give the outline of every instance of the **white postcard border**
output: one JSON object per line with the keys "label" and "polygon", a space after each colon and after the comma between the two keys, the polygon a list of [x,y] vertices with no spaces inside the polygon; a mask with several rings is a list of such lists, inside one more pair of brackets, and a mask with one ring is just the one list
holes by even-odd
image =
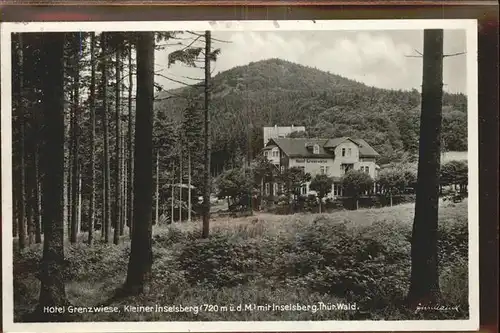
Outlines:
{"label": "white postcard border", "polygon": [[[212,332],[339,331],[432,331],[477,330],[479,326],[479,221],[478,111],[477,20],[329,20],[307,21],[211,21],[119,22],[32,22],[0,23],[1,49],[1,124],[2,166],[1,170],[2,184],[2,229],[3,327],[6,332],[147,332],[155,331],[170,332]],[[185,30],[202,31],[206,30],[219,31],[282,31],[327,30],[361,31],[372,30],[419,30],[432,28],[450,30],[466,30],[467,46],[468,147],[469,183],[468,213],[469,231],[469,320],[371,321],[303,321],[179,322],[135,322],[13,323],[13,266],[12,229],[11,224],[12,218],[12,163],[11,92],[11,32],[32,32],[49,31],[53,32],[94,31],[162,31]]]}

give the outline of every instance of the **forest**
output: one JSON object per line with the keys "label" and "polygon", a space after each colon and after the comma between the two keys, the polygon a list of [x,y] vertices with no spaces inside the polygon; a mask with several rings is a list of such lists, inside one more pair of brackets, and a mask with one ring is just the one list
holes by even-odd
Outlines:
{"label": "forest", "polygon": [[[441,150],[467,150],[466,96],[445,94],[442,90],[442,31],[425,31],[423,93],[376,89],[332,74],[275,59],[235,68],[214,76],[211,65],[223,49],[216,48],[210,32],[98,32],[14,34],[12,39],[13,103],[13,172],[14,300],[16,321],[173,320],[230,320],[211,314],[130,314],[118,309],[128,303],[145,304],[231,304],[240,300],[258,303],[260,298],[284,302],[325,299],[358,303],[370,311],[334,315],[337,319],[426,318],[462,318],[468,316],[467,297],[467,202],[453,203],[441,209],[439,201]],[[235,179],[250,191],[270,167],[256,156],[262,145],[262,125],[289,123],[289,118],[307,127],[307,137],[354,135],[365,137],[382,154],[380,164],[417,162],[416,203],[387,209],[380,220],[373,220],[373,210],[312,216],[294,214],[284,218],[252,212],[243,219],[220,217],[212,213],[214,195],[220,188],[220,175],[234,171]],[[166,91],[155,81],[155,53],[159,51],[168,53],[169,65],[180,64],[201,69],[198,83],[181,83],[187,87]],[[46,307],[111,306],[119,310],[97,315],[43,312]],[[438,304],[442,299],[462,305],[460,312],[416,314],[414,306]],[[280,320],[282,315],[234,313],[232,320]],[[288,314],[285,319],[326,319],[329,314]],[[382,231],[386,221],[396,237]],[[246,165],[254,178],[246,184]],[[445,168],[450,179],[457,172]],[[289,185],[289,199],[296,189]],[[183,47],[169,50],[170,43]]]}
{"label": "forest", "polygon": [[[408,91],[387,90],[368,86],[340,76],[280,59],[269,59],[234,68],[220,73],[213,78],[212,115],[213,122],[212,126],[213,173],[219,173],[224,168],[229,168],[248,156],[246,152],[250,151],[250,159],[258,154],[263,144],[262,126],[305,126],[308,132],[297,134],[303,136],[326,138],[349,136],[363,138],[378,152],[383,156],[376,162],[381,165],[396,161],[415,160],[418,153],[418,145],[421,101],[420,92],[416,90]],[[467,151],[467,97],[463,94],[443,93],[442,146],[443,151]],[[162,113],[166,119],[175,122],[181,121],[187,100],[178,98],[169,98],[156,102],[155,107],[159,117]],[[192,88],[186,87],[171,91],[161,91],[160,96],[167,97],[180,95],[185,96],[195,93]]]}

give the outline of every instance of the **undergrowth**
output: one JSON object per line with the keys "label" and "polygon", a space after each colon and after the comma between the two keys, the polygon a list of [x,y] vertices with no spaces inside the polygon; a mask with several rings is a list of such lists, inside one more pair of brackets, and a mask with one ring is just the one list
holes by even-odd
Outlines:
{"label": "undergrowth", "polygon": [[[211,236],[207,239],[200,239],[201,229],[198,223],[187,223],[156,227],[153,239],[154,259],[151,288],[143,295],[114,302],[113,306],[136,305],[215,305],[224,306],[244,304],[332,304],[343,303],[356,305],[356,311],[210,311],[169,313],[163,312],[142,313],[82,314],[82,321],[197,320],[281,320],[430,319],[462,319],[468,317],[468,232],[466,203],[444,205],[440,210],[439,236],[440,284],[444,301],[451,306],[459,306],[460,311],[412,313],[405,309],[403,302],[407,292],[410,272],[410,243],[413,205],[326,214],[299,214],[284,217],[267,214],[243,218],[212,221]],[[91,247],[84,243],[66,246],[66,263],[65,272],[67,294],[71,303],[78,306],[94,306],[107,300],[124,283],[130,248],[128,239],[123,239],[121,245],[115,246],[98,242]],[[37,273],[42,250],[39,246],[14,255],[15,320],[36,306],[39,289]]]}

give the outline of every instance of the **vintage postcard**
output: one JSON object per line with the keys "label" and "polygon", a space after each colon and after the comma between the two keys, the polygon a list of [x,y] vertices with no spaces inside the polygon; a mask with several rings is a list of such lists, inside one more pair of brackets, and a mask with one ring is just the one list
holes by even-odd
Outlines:
{"label": "vintage postcard", "polygon": [[341,20],[335,21],[59,22],[1,23],[1,104],[3,324],[5,332],[131,332],[390,331],[476,330],[479,326],[478,229],[477,21],[473,20]]}

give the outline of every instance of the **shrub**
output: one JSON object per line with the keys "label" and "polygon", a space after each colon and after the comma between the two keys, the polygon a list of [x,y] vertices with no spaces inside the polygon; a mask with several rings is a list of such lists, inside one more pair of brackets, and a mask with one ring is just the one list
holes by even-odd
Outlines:
{"label": "shrub", "polygon": [[228,235],[221,234],[212,236],[208,239],[197,240],[187,244],[182,251],[178,259],[180,267],[186,272],[186,278],[189,283],[194,284],[200,283],[215,288],[226,286],[232,286],[244,283],[258,275],[262,265],[262,253],[259,242],[254,239],[247,239],[243,241]]}

